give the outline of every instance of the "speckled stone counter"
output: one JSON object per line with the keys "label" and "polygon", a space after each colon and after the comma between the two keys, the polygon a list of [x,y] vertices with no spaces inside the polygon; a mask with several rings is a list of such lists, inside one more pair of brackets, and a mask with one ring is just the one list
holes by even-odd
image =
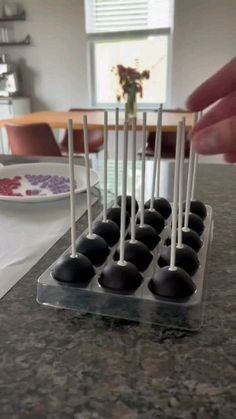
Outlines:
{"label": "speckled stone counter", "polygon": [[[81,315],[75,312],[42,307],[36,303],[36,281],[39,276],[69,245],[69,234],[65,235],[0,302],[0,418],[27,419],[166,419],[233,419],[236,415],[235,392],[235,316],[236,310],[235,287],[236,255],[236,167],[228,165],[202,165],[199,169],[197,196],[213,207],[215,222],[214,239],[208,263],[208,293],[204,326],[199,333],[190,333],[91,315]],[[78,234],[86,226],[86,216],[77,225]],[[98,210],[98,204],[94,208],[94,215]]]}

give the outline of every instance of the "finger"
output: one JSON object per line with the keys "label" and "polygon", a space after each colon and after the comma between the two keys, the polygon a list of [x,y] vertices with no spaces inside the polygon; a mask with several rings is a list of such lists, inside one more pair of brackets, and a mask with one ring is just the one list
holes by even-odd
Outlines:
{"label": "finger", "polygon": [[224,158],[226,162],[231,163],[236,163],[236,153],[231,153],[229,154],[224,154]]}
{"label": "finger", "polygon": [[232,116],[236,115],[236,91],[229,95],[224,98],[219,102],[205,114],[203,116],[193,129],[189,134],[189,137],[193,136],[196,132],[207,127]]}
{"label": "finger", "polygon": [[202,110],[219,99],[227,95],[236,89],[236,57],[228,63],[210,78],[201,85],[191,94],[187,100],[186,105],[189,110],[194,111],[198,111]]}
{"label": "finger", "polygon": [[236,152],[236,116],[235,116],[219,122],[206,128],[196,132],[191,139],[193,143],[193,147],[198,153],[203,154],[209,155],[214,154],[225,154],[232,153]]}

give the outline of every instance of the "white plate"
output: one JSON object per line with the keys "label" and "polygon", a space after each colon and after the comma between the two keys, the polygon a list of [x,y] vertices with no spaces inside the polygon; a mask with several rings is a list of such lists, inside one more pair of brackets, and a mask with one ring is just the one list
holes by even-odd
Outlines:
{"label": "white plate", "polygon": [[[35,175],[55,175],[69,178],[69,168],[68,164],[60,163],[29,163],[25,164],[21,164],[4,166],[0,165],[0,179],[7,178],[13,178],[16,176],[20,176],[23,178],[21,187],[16,190],[15,192],[24,194],[27,189],[37,188],[37,186],[31,186],[25,177],[26,174]],[[0,195],[0,200],[18,202],[39,202],[56,200],[68,197],[70,192],[66,192],[53,194],[48,188],[44,190],[45,195],[36,195],[30,196],[26,195],[20,196],[14,196]],[[76,185],[75,193],[77,194],[86,190],[86,168],[75,164],[74,169]],[[90,181],[91,187],[95,185],[99,182],[98,174],[94,171],[90,169]]]}

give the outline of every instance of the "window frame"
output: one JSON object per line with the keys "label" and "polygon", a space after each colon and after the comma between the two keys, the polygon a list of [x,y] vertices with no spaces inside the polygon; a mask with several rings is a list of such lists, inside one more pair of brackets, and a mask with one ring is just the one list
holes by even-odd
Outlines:
{"label": "window frame", "polygon": [[[92,107],[101,108],[113,109],[115,106],[124,109],[125,104],[121,102],[105,103],[96,102],[96,86],[94,50],[94,45],[96,41],[101,40],[107,41],[112,40],[116,40],[145,39],[149,36],[167,35],[167,76],[166,97],[165,108],[169,108],[171,106],[172,96],[172,83],[173,61],[173,39],[174,27],[175,5],[175,0],[170,0],[170,26],[164,28],[148,29],[144,29],[128,31],[106,32],[86,33],[87,41],[87,58],[89,86],[88,91],[89,97],[89,101]],[[152,103],[140,103],[137,105],[139,110],[147,110],[154,109],[155,105]]]}

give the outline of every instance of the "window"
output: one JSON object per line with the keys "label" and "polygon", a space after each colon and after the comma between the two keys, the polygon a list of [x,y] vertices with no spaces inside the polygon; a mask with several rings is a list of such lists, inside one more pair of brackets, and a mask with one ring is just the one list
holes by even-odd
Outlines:
{"label": "window", "polygon": [[171,0],[85,0],[86,24],[86,31],[88,35],[90,50],[91,67],[92,101],[94,105],[112,105],[116,104],[117,79],[111,69],[118,64],[134,67],[141,71],[150,69],[150,79],[144,81],[143,98],[139,98],[138,102],[145,106],[166,102],[167,98],[168,65],[171,7]]}

